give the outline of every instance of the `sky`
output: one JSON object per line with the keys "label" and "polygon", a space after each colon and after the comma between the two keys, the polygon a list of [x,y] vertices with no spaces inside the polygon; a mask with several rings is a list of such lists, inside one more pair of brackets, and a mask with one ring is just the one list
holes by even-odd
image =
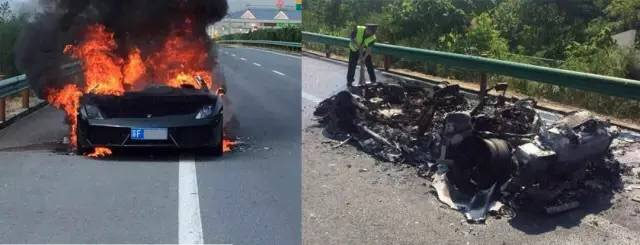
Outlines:
{"label": "sky", "polygon": [[31,12],[37,5],[37,0],[8,0],[9,3],[12,10],[16,12],[24,11],[28,11]]}

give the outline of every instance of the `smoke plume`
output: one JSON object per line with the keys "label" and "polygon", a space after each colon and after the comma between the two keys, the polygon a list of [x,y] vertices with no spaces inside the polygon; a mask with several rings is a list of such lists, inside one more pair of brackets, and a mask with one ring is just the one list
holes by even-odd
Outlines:
{"label": "smoke plume", "polygon": [[42,9],[24,29],[21,34],[16,49],[16,63],[19,69],[27,75],[33,89],[42,97],[48,88],[59,88],[69,82],[61,72],[60,67],[73,61],[69,56],[62,54],[66,44],[76,44],[81,41],[83,33],[90,24],[102,24],[114,34],[118,47],[118,55],[124,55],[133,47],[139,48],[143,54],[150,54],[159,49],[170,31],[180,27],[186,22],[192,27],[193,35],[207,41],[206,26],[222,19],[227,13],[227,0],[66,0],[39,0]]}

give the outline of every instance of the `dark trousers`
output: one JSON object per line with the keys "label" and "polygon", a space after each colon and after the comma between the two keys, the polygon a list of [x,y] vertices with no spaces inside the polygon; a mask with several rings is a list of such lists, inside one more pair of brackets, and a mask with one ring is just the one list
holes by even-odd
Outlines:
{"label": "dark trousers", "polygon": [[[359,54],[359,52],[355,51],[357,52],[350,51],[349,60],[348,70],[347,75],[347,86],[351,86],[354,80],[356,68],[358,64]],[[370,79],[371,82],[375,83],[376,81],[375,70],[372,61],[371,56],[367,56],[367,58],[365,58],[365,63]]]}

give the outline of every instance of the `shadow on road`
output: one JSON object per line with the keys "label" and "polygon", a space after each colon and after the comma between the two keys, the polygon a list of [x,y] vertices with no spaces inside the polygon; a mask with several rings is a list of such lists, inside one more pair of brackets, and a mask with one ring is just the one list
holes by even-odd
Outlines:
{"label": "shadow on road", "polygon": [[198,159],[213,161],[227,157],[233,153],[229,152],[220,157],[214,156],[202,150],[161,149],[160,148],[142,149],[112,149],[112,154],[108,156],[94,158],[92,157],[75,155],[66,144],[51,142],[47,142],[45,143],[41,143],[10,147],[0,148],[0,153],[5,152],[32,152],[41,151],[54,153],[60,155],[71,155],[88,160],[113,161],[130,161],[153,162],[174,162],[178,160],[180,155],[187,154],[195,156]]}
{"label": "shadow on road", "polygon": [[203,150],[179,149],[155,149],[114,149],[112,154],[110,156],[99,158],[93,158],[86,156],[81,156],[85,158],[104,161],[130,161],[153,162],[175,162],[179,160],[180,156],[189,155],[194,156],[194,158],[199,160],[201,159],[209,161],[217,161],[223,159],[225,159],[234,152],[228,152],[221,156],[215,156]]}
{"label": "shadow on road", "polygon": [[553,231],[560,227],[567,229],[578,226],[580,225],[582,220],[588,215],[593,214],[597,214],[609,209],[613,206],[612,200],[616,192],[612,191],[608,193],[601,193],[593,194],[581,201],[582,205],[581,207],[573,210],[555,215],[549,215],[527,211],[519,211],[516,216],[508,222],[511,226],[527,234],[533,235],[545,233]]}
{"label": "shadow on road", "polygon": [[2,148],[0,148],[0,152],[15,152],[34,151],[49,150],[57,153],[66,152],[68,147],[64,144],[59,143],[55,142],[44,142],[46,143],[41,143],[31,144],[19,146],[14,146]]}

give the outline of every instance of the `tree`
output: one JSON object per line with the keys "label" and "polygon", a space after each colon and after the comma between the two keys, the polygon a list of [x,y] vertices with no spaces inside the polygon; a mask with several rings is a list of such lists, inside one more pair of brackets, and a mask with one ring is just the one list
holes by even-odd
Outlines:
{"label": "tree", "polygon": [[439,37],[450,32],[458,33],[462,32],[468,23],[465,17],[464,12],[454,6],[452,0],[394,0],[385,10],[385,26],[388,30],[389,40],[395,42],[404,43],[418,47],[432,48],[437,45]]}
{"label": "tree", "polygon": [[11,12],[10,7],[8,1],[4,1],[0,2],[0,23],[3,23],[11,19]]}
{"label": "tree", "polygon": [[614,0],[606,7],[605,11],[608,17],[612,20],[617,31],[623,31],[629,29],[636,28],[640,28],[640,0]]}
{"label": "tree", "polygon": [[0,4],[0,74],[11,75],[17,75],[18,73],[14,63],[15,54],[14,53],[14,46],[22,27],[27,21],[29,18],[29,14],[24,13],[17,16],[12,13],[7,1],[2,1]]}
{"label": "tree", "polygon": [[573,36],[567,35],[569,27],[566,22],[566,17],[555,3],[541,4],[535,0],[506,0],[498,5],[492,14],[498,29],[504,36],[508,38],[509,48],[514,52],[526,55],[560,59],[566,45],[565,41],[573,41]]}
{"label": "tree", "polygon": [[465,38],[464,47],[467,54],[485,56],[497,58],[501,58],[509,51],[506,39],[501,36],[492,18],[486,13],[484,13],[473,19],[471,26],[465,34]]}
{"label": "tree", "polygon": [[596,35],[592,37],[586,42],[582,43],[574,42],[567,47],[566,52],[567,59],[563,65],[563,68],[573,70],[612,76],[622,77],[626,77],[628,67],[631,61],[631,57],[629,53],[617,47],[611,37],[612,32],[610,28],[604,28]]}

